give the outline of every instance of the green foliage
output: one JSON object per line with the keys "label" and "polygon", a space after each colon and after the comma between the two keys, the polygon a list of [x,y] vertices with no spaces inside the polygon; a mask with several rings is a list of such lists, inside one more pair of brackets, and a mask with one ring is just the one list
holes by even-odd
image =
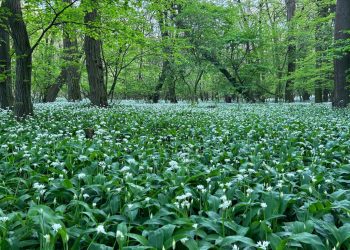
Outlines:
{"label": "green foliage", "polygon": [[[297,4],[297,13],[293,20],[293,35],[297,49],[297,69],[294,74],[287,77],[287,67],[286,58],[288,35],[283,1],[245,1],[222,4],[216,1],[187,0],[159,1],[99,1],[98,5],[93,1],[85,1],[65,10],[45,37],[50,43],[43,42],[34,54],[34,95],[42,94],[47,86],[51,85],[59,74],[60,62],[62,29],[78,38],[80,48],[82,52],[84,34],[88,33],[103,41],[104,67],[106,71],[106,82],[109,92],[118,98],[146,98],[154,92],[162,66],[162,61],[167,58],[172,60],[172,72],[176,86],[177,94],[180,99],[195,99],[202,95],[223,96],[236,94],[236,90],[218,69],[219,66],[228,70],[237,83],[241,84],[254,100],[264,100],[271,97],[283,97],[284,84],[289,78],[293,79],[296,94],[306,92],[313,93],[315,85],[319,84],[324,89],[331,90],[333,59],[333,29],[332,24],[334,16],[332,10],[333,0],[312,1],[304,0]],[[24,13],[33,44],[53,18],[55,14],[67,4],[59,0],[42,2],[44,1],[27,1]],[[85,11],[97,7],[101,18],[98,22],[91,24],[90,28],[83,24]],[[83,90],[87,88],[85,66],[81,60]],[[205,72],[197,84],[197,77],[201,71]],[[165,86],[161,93],[164,98],[168,91]],[[161,31],[169,34],[168,38],[161,37]],[[342,51],[348,47],[347,43],[340,46]],[[171,53],[163,52],[166,47],[171,48]]]}
{"label": "green foliage", "polygon": [[[205,105],[187,106],[125,104],[105,109],[92,108],[83,104],[58,103],[50,105],[36,105],[36,116],[23,123],[16,122],[7,111],[0,112],[1,131],[0,136],[0,187],[2,191],[0,213],[0,246],[9,249],[33,248],[38,249],[161,249],[232,249],[235,245],[241,249],[315,249],[350,248],[350,241],[348,213],[350,208],[348,186],[349,180],[349,146],[348,111],[332,110],[327,106],[299,105],[219,105],[215,108],[210,108]],[[84,128],[95,129],[95,136],[91,139],[85,139]]]}

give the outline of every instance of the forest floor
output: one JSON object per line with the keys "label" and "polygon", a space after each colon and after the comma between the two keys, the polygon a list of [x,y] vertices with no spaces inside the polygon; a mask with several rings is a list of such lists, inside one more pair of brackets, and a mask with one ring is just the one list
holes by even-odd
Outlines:
{"label": "forest floor", "polygon": [[[51,104],[39,104],[35,106],[36,116],[22,123],[15,121],[8,112],[0,112],[0,243],[1,249],[102,249],[168,249],[333,249],[350,249],[350,163],[350,110],[332,110],[328,105],[294,104],[221,104],[217,105],[203,104],[196,107],[188,105],[119,104],[107,109],[90,108],[85,104],[58,103]],[[88,140],[85,135],[88,128],[93,138]]]}

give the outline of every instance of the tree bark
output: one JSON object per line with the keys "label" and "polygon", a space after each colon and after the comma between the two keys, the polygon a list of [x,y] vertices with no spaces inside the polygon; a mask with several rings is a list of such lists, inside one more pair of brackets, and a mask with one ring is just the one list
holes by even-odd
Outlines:
{"label": "tree bark", "polygon": [[[324,59],[323,60],[324,54],[324,42],[325,44],[324,38],[325,34],[324,33],[324,24],[325,23],[321,22],[320,23],[316,25],[316,29],[315,33],[316,43],[315,49],[316,53],[316,69],[319,69],[318,70],[322,67]],[[318,79],[315,83],[315,103],[322,103],[323,100],[322,95],[322,81]],[[319,0],[317,2],[318,14],[320,18],[323,18],[327,16],[328,8],[325,7],[327,6],[322,6],[322,2],[323,1]]]}
{"label": "tree bark", "polygon": [[[62,66],[60,74],[57,78],[55,84],[51,85],[46,89],[45,94],[43,101],[46,102],[54,102],[56,99],[60,90],[65,83],[67,83],[68,91],[68,101],[78,101],[82,99],[81,95],[80,86],[80,79],[81,77],[79,64],[79,60],[81,56],[78,49],[78,44],[77,39],[75,35],[71,35],[64,24],[63,27],[63,55],[64,65]],[[71,0],[63,0],[63,2],[70,4],[74,1]]]}
{"label": "tree bark", "polygon": [[176,80],[174,79],[173,78],[171,82],[169,82],[168,94],[169,100],[172,103],[176,103],[178,102],[176,96]]}
{"label": "tree bark", "polygon": [[68,101],[79,101],[83,98],[81,97],[80,82],[81,77],[79,63],[80,55],[79,55],[77,38],[69,36],[69,34],[64,34],[63,42],[64,52],[64,58],[66,65],[64,70],[66,74],[65,79],[67,83],[68,91]]}
{"label": "tree bark", "polygon": [[[101,54],[101,50],[102,44],[101,40],[95,38],[87,33],[85,36],[85,40],[84,47],[86,58],[86,66],[88,74],[88,78],[90,89],[89,97],[91,102],[94,106],[104,107],[108,107],[107,96],[107,91],[104,83],[103,64]],[[96,22],[99,18],[98,13],[96,8],[91,11],[85,14],[84,21],[86,25],[89,29],[92,29],[91,24],[92,22]]]}
{"label": "tree bark", "polygon": [[[349,82],[347,77],[349,73],[350,65],[350,52],[346,52],[341,55],[336,56],[334,62],[334,67],[335,83],[334,92],[333,107],[346,107],[350,102],[350,97]],[[340,42],[344,41],[350,38],[349,34],[345,32],[350,30],[350,0],[337,0],[336,12],[335,25],[335,41]]]}
{"label": "tree bark", "polygon": [[15,97],[14,110],[15,116],[19,119],[33,114],[33,107],[31,99],[31,84],[32,62],[32,53],[30,45],[29,38],[26,26],[24,22],[22,12],[20,0],[5,0],[4,4],[8,8],[10,16],[9,17],[9,26],[10,26],[16,54],[16,70],[15,93]]}
{"label": "tree bark", "polygon": [[56,83],[50,86],[46,89],[45,94],[43,101],[45,103],[50,102],[54,102],[56,99],[60,90],[66,81],[67,75],[67,71],[64,69],[62,69],[59,76],[57,77],[56,82]]}
{"label": "tree bark", "polygon": [[[163,56],[162,69],[154,92],[152,96],[152,99],[153,103],[158,103],[160,98],[160,92],[167,81],[171,84],[172,81],[174,81],[172,71],[172,65],[171,58],[173,57],[172,53],[172,49],[170,45],[166,44],[163,48]],[[166,12],[160,14],[161,17],[159,21],[160,28],[161,32],[162,42],[165,43],[169,43],[170,34],[168,28],[169,30],[168,23],[168,18],[169,18]]]}
{"label": "tree bark", "polygon": [[293,34],[293,26],[292,22],[295,15],[296,7],[296,0],[285,0],[286,5],[287,9],[287,18],[289,34],[288,37],[288,41],[289,41],[287,54],[288,60],[288,79],[286,83],[285,92],[285,98],[286,102],[294,102],[294,93],[293,89],[294,81],[292,78],[292,76],[296,69],[296,53],[295,38]]}
{"label": "tree bark", "polygon": [[[7,21],[5,16],[0,18],[0,108],[5,109],[9,108],[13,106],[12,80],[11,77],[11,67],[10,46],[9,32],[5,29]],[[4,7],[3,3],[0,8],[2,13]]]}

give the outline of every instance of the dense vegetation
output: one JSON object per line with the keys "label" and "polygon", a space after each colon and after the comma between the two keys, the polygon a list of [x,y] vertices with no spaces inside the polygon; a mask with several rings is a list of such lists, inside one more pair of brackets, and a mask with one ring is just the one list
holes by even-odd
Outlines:
{"label": "dense vegetation", "polygon": [[350,103],[350,0],[81,0],[0,0],[0,249],[130,250],[145,249],[161,250],[258,249],[262,250],[305,249],[350,249],[350,130],[349,126],[350,112],[347,108]]}
{"label": "dense vegetation", "polygon": [[[1,90],[0,101],[3,108],[13,107],[16,115],[22,117],[32,114],[32,100],[50,102],[62,95],[72,102],[88,97],[93,105],[107,107],[109,99],[142,99],[154,102],[164,99],[174,103],[180,100],[215,100],[259,102],[270,100],[292,102],[297,99],[308,101],[312,97],[317,103],[332,101],[334,106],[345,107],[350,102],[347,73],[350,66],[349,44],[350,16],[349,0],[339,0],[277,0],[270,1],[262,0],[214,0],[210,1],[200,0],[144,0],[103,0],[99,1],[85,0],[32,0],[28,1],[12,0],[2,0],[0,11],[0,44],[1,56],[0,60]],[[12,79],[15,80],[15,95],[12,94]]]}
{"label": "dense vegetation", "polygon": [[[350,245],[350,230],[348,212],[350,208],[349,195],[350,152],[349,141],[350,133],[348,122],[350,115],[348,111],[334,111],[328,106],[294,105],[242,105],[236,106],[220,105],[216,107],[203,105],[194,108],[187,105],[171,106],[162,104],[156,105],[125,104],[102,110],[89,107],[85,104],[68,104],[64,102],[51,105],[38,105],[35,109],[37,116],[20,124],[7,113],[1,113],[0,156],[1,166],[1,194],[0,241],[1,249],[37,248],[48,249],[110,249],[114,246],[120,249],[172,249],[174,245],[179,249],[231,249],[235,246],[243,249],[296,249],[348,249]],[[94,139],[85,139],[85,127],[95,128]],[[261,245],[265,241],[270,245],[265,248]]]}

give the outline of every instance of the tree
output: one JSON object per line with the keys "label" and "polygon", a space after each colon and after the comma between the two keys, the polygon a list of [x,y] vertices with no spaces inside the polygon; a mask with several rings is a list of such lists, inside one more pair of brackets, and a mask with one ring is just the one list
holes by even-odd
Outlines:
{"label": "tree", "polygon": [[0,108],[5,109],[13,106],[13,101],[12,85],[11,74],[11,67],[10,46],[9,32],[6,29],[6,14],[5,16],[6,11],[3,2],[0,8]]}
{"label": "tree", "polygon": [[31,98],[31,87],[32,65],[32,54],[50,29],[55,25],[57,20],[61,14],[79,0],[73,0],[68,4],[64,6],[61,10],[54,10],[54,16],[48,25],[42,31],[39,37],[31,47],[26,24],[24,21],[20,0],[4,0],[4,7],[9,10],[8,22],[11,30],[11,35],[14,43],[14,47],[16,55],[16,69],[15,92],[15,96],[14,111],[15,115],[19,120],[33,114],[33,106]]}
{"label": "tree", "polygon": [[173,24],[174,25],[171,15],[175,10],[175,5],[171,3],[166,6],[161,6],[165,8],[160,10],[157,12],[158,17],[158,21],[160,29],[161,40],[162,44],[162,67],[161,72],[159,76],[158,83],[155,88],[155,92],[153,94],[152,99],[153,103],[157,103],[160,98],[160,92],[163,87],[166,83],[169,85],[169,98],[172,103],[177,103],[175,90],[174,65],[174,53],[173,42],[170,30]]}
{"label": "tree", "polygon": [[296,50],[295,39],[293,33],[293,19],[295,15],[296,7],[296,0],[285,0],[287,11],[288,35],[288,42],[289,40],[287,56],[288,60],[288,79],[286,83],[285,92],[285,100],[288,102],[293,102],[294,100],[293,83],[292,74],[295,72],[296,68]]}
{"label": "tree", "polygon": [[78,44],[76,36],[73,33],[72,35],[63,28],[63,57],[62,55],[63,62],[61,67],[61,71],[59,75],[56,79],[55,83],[47,87],[43,101],[46,102],[53,102],[55,101],[60,90],[64,84],[67,84],[68,90],[68,101],[78,101],[82,99],[81,95],[80,86],[80,70],[79,61],[81,57],[78,48]]}
{"label": "tree", "polygon": [[[333,107],[346,107],[350,102],[350,88],[349,80],[348,76],[350,68],[350,51],[344,51],[342,50],[340,54],[335,56],[334,64],[335,84],[334,88],[334,92]],[[342,45],[346,40],[350,38],[349,32],[350,28],[350,0],[337,0],[336,10],[335,27],[335,40],[338,44]]]}
{"label": "tree", "polygon": [[29,38],[26,25],[23,18],[20,0],[5,0],[4,5],[8,9],[10,14],[8,19],[14,44],[16,55],[16,70],[15,93],[15,97],[14,110],[15,116],[19,118],[23,118],[29,115],[33,115],[33,107],[31,99],[31,84],[32,62],[32,49],[30,45]]}
{"label": "tree", "polygon": [[84,22],[88,28],[88,31],[85,36],[84,49],[86,57],[86,66],[88,75],[88,79],[90,88],[89,97],[93,105],[101,107],[108,107],[107,96],[107,92],[106,87],[104,83],[103,63],[101,55],[102,42],[97,36],[95,31],[94,33],[94,23],[99,22],[99,14],[95,6],[92,10],[87,12],[84,18]]}
{"label": "tree", "polygon": [[[45,92],[44,102],[53,102],[55,101],[60,90],[64,84],[67,84],[68,90],[68,101],[78,101],[82,99],[81,95],[80,86],[80,77],[81,79],[80,67],[79,65],[81,56],[79,52],[78,45],[77,36],[64,21],[62,25],[63,43],[63,51],[62,55],[63,63],[61,67],[61,71],[59,75],[56,79],[55,84],[50,85]],[[64,3],[71,4],[73,3],[73,0],[63,0]]]}

